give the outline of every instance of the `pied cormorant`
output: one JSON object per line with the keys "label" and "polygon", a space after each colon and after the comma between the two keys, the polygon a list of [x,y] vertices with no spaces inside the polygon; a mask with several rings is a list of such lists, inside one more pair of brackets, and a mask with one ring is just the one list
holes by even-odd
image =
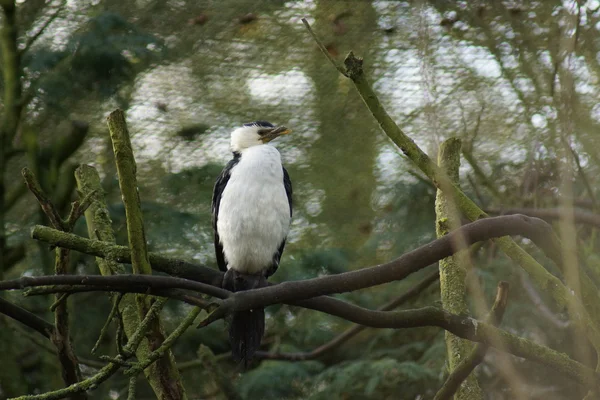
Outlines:
{"label": "pied cormorant", "polygon": [[[226,166],[217,179],[213,192],[212,207],[214,242],[219,269],[225,272],[223,287],[234,292],[267,286],[267,278],[277,270],[291,222],[292,210],[292,185],[286,169],[282,166],[280,154],[277,149],[267,143],[281,135],[288,134],[290,130],[282,126],[277,127],[266,121],[256,121],[235,129],[231,135],[231,149],[234,157]],[[233,313],[229,334],[233,358],[246,364],[259,347],[264,331],[265,321],[264,308]]]}

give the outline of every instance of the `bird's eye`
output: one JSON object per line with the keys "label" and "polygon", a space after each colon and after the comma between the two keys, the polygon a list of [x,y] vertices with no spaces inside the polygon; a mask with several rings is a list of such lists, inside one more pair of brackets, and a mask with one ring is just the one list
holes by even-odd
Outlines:
{"label": "bird's eye", "polygon": [[260,136],[262,136],[266,134],[272,130],[270,129],[260,129],[257,131]]}

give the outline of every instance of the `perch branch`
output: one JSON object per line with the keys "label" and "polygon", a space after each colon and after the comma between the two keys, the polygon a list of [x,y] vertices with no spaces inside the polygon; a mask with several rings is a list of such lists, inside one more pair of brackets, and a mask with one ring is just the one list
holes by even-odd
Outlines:
{"label": "perch branch", "polygon": [[[469,340],[486,344],[493,347],[500,346],[499,350],[508,352],[517,356],[550,366],[569,377],[589,387],[594,387],[600,380],[600,375],[596,375],[593,370],[571,359],[566,355],[496,328],[492,325],[477,321],[469,317],[456,315],[434,307],[425,307],[420,309],[400,311],[373,311],[329,297],[321,297],[313,299],[295,302],[293,304],[325,312],[352,322],[375,328],[393,328],[397,329],[427,326],[435,326],[449,331],[456,335]],[[181,286],[181,279],[176,278],[132,275],[121,275],[108,277],[96,276],[84,276],[83,278],[96,278],[87,282],[106,286],[106,281],[110,280],[114,284],[119,287],[129,284],[128,279],[133,277],[154,280],[164,289],[169,288],[166,282],[171,280],[173,289]],[[75,278],[70,276],[50,276],[37,278],[25,277],[16,280],[0,282],[0,290],[15,289],[32,285],[32,279],[37,279],[45,284],[50,283],[64,283],[65,278]],[[279,303],[276,299],[268,299],[263,305]],[[248,292],[257,292],[264,289],[256,289]]]}
{"label": "perch branch", "polygon": [[[356,325],[346,330],[328,342],[320,346],[309,352],[286,353],[274,352],[266,352],[260,351],[255,353],[255,357],[261,359],[296,361],[312,360],[322,356],[324,354],[336,349],[349,340],[367,328],[367,326],[361,325]],[[378,308],[378,311],[389,311],[393,310],[402,304],[418,295],[439,279],[439,273],[437,270],[431,273],[409,290],[401,295]]]}

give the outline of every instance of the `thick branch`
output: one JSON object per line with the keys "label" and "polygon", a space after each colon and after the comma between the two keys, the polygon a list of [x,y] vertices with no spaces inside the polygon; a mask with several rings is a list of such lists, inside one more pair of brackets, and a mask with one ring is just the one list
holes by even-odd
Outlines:
{"label": "thick branch", "polygon": [[[326,284],[331,286],[331,294],[363,288],[401,279],[458,251],[455,247],[456,237],[463,237],[466,245],[506,235],[520,235],[533,241],[551,260],[561,263],[560,247],[550,225],[540,219],[519,215],[511,215],[483,219],[463,226],[444,237],[416,249],[388,263],[351,272],[304,281],[284,283],[276,286],[281,287],[288,285],[305,284],[300,282],[324,281],[331,282]],[[44,226],[35,226],[32,231],[32,237],[56,246],[68,248],[92,255],[126,263],[131,261],[130,250],[124,247],[87,239],[75,235],[57,231]],[[150,260],[155,269],[172,275],[181,276],[211,285],[221,287],[222,273],[217,270],[150,253]],[[302,296],[307,299],[324,293],[313,295]],[[270,288],[260,290],[272,290]],[[365,282],[360,280],[366,278]]]}
{"label": "thick branch", "polygon": [[[455,315],[443,310],[432,307],[401,311],[373,311],[329,297],[318,298],[292,303],[301,306],[322,311],[365,326],[377,328],[393,328],[397,329],[430,326],[440,327],[468,340],[479,342],[527,359],[546,365],[587,386],[594,387],[600,380],[600,375],[595,375],[594,371],[571,359],[566,355],[494,327],[493,325],[478,321],[466,316]],[[145,278],[151,287],[172,288],[180,288],[182,280],[177,278],[133,275],[105,276],[82,276],[88,279],[87,284],[107,287],[107,281],[119,288],[131,284],[130,279]],[[34,278],[24,277],[16,280],[0,282],[1,290],[50,284],[73,284],[74,276],[46,276]],[[256,289],[248,292],[257,292],[263,289]],[[173,285],[167,285],[170,280]]]}
{"label": "thick branch", "polygon": [[[444,309],[455,314],[467,314],[469,309],[467,302],[467,271],[469,260],[466,256],[467,252],[462,252],[440,260],[439,264],[440,278],[440,298]],[[437,237],[441,237],[460,226],[460,214],[451,193],[438,189],[436,193],[435,210],[436,217],[435,226]],[[438,164],[448,175],[455,185],[459,186],[459,175],[461,143],[460,139],[450,138],[441,143],[438,153]],[[468,355],[472,347],[470,343],[446,331],[445,338],[448,369],[452,374],[462,360]],[[458,391],[454,400],[478,400],[483,399],[483,394],[475,375],[465,375],[463,387],[457,387]]]}
{"label": "thick branch", "polygon": [[[545,252],[546,256],[560,263],[560,247],[557,243],[557,238],[547,223],[539,219],[522,216],[505,216],[484,219],[465,225],[445,236],[405,254],[389,263],[339,274],[292,282],[286,282],[276,285],[251,291],[237,292],[224,301],[221,307],[226,309],[225,313],[262,307],[274,303],[297,301],[328,294],[348,292],[402,279],[415,272],[479,241],[507,235],[522,235],[530,239]],[[552,276],[548,285],[560,280]],[[465,247],[459,249],[458,242]]]}
{"label": "thick branch", "polygon": [[[90,166],[82,165],[75,170],[75,176],[79,189],[84,195],[89,196],[94,200],[86,212],[86,220],[89,236],[99,240],[87,240],[92,244],[102,246],[114,246],[115,240],[110,218],[100,182],[100,178],[96,170]],[[179,398],[183,390],[177,385],[179,381],[178,377],[167,373],[171,372],[172,359],[167,359],[163,364],[163,360],[145,371],[146,378],[157,395],[162,398]],[[139,308],[136,302],[135,295],[125,295],[119,305],[122,323],[118,325],[119,330],[122,327],[129,338],[139,330],[141,316],[149,314],[144,310],[137,311],[141,308],[145,308],[146,304],[141,303]],[[158,336],[162,336],[160,329],[143,341],[136,348],[137,359],[144,359],[151,353],[156,346],[160,345],[161,339],[156,340]],[[123,266],[117,263],[115,257],[106,257],[106,259],[96,258],[102,274],[107,276],[125,272]],[[173,382],[173,386],[168,382]]]}
{"label": "thick branch", "polygon": [[[368,326],[360,325],[356,325],[346,330],[328,342],[320,346],[309,352],[287,353],[272,353],[259,351],[255,353],[255,357],[263,359],[285,360],[292,361],[300,361],[316,359],[326,353],[336,349],[356,335],[366,329]],[[396,298],[378,308],[378,311],[390,311],[396,308],[402,304],[418,295],[427,288],[434,282],[438,280],[439,274],[437,270],[431,273],[409,290]]]}

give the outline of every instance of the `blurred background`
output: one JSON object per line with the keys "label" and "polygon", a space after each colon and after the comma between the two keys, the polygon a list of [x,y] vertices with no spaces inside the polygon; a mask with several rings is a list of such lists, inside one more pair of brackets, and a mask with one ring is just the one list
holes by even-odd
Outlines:
{"label": "blurred background", "polygon": [[[2,272],[5,279],[53,272],[53,253],[28,237],[32,225],[46,222],[21,180],[20,169],[28,165],[63,211],[75,197],[73,171],[79,163],[94,165],[101,174],[119,243],[126,244],[125,221],[105,118],[117,106],[126,112],[138,166],[138,181],[150,250],[215,267],[210,208],[213,182],[229,158],[229,133],[243,123],[261,119],[292,128],[294,133],[274,142],[294,183],[294,218],[284,257],[273,281],[295,280],[342,272],[388,261],[435,238],[435,187],[386,139],[350,82],[330,65],[299,20],[305,16],[332,56],[341,62],[350,49],[365,59],[366,74],[390,115],[409,136],[435,159],[440,142],[452,136],[462,138],[461,186],[480,206],[496,214],[516,207],[532,213],[546,208],[549,220],[561,201],[572,200],[584,217],[576,224],[578,249],[582,261],[592,268],[598,264],[597,206],[599,155],[600,1],[331,1],[227,0],[207,1],[20,0],[16,2],[17,53],[20,109],[17,128],[3,139],[1,166],[4,186]],[[221,321],[201,330],[190,329],[173,348],[190,398],[280,399],[431,399],[447,374],[443,331],[437,328],[367,330],[315,360],[298,362],[273,360],[258,361],[244,373],[229,360],[226,327]],[[566,315],[492,244],[486,244],[473,251],[474,268],[468,272],[480,282],[489,302],[500,279],[512,283],[504,329],[576,357],[573,347],[579,340]],[[56,359],[45,342],[12,321],[0,316],[0,398],[55,389],[63,385]],[[497,353],[491,351],[476,372],[487,399],[512,399],[515,384],[531,399],[582,399],[582,389],[549,368],[513,357],[512,362],[521,379],[517,384],[498,372]],[[309,351],[336,337],[352,324],[314,311],[280,305],[269,307],[264,351]],[[93,360],[90,351],[111,308],[107,295],[89,292],[70,299],[73,338],[77,355]],[[373,309],[409,289],[435,266],[405,280],[339,297]],[[127,398],[127,378],[118,374],[89,395],[91,399]],[[8,298],[51,321],[50,297],[23,298],[20,293],[10,293]],[[402,307],[439,305],[439,286],[435,283]],[[189,309],[171,300],[162,314],[168,331],[173,329]],[[97,273],[93,258],[73,253],[72,273]],[[100,354],[115,354],[113,331],[102,345]],[[137,386],[140,400],[154,397],[143,378]],[[3,110],[12,86],[4,74]],[[218,367],[207,368],[203,358],[215,353]],[[538,257],[551,272],[559,274],[551,262]],[[527,240],[520,243],[537,257],[538,253]],[[3,51],[2,68],[14,61]],[[76,231],[87,237],[82,220]]]}

